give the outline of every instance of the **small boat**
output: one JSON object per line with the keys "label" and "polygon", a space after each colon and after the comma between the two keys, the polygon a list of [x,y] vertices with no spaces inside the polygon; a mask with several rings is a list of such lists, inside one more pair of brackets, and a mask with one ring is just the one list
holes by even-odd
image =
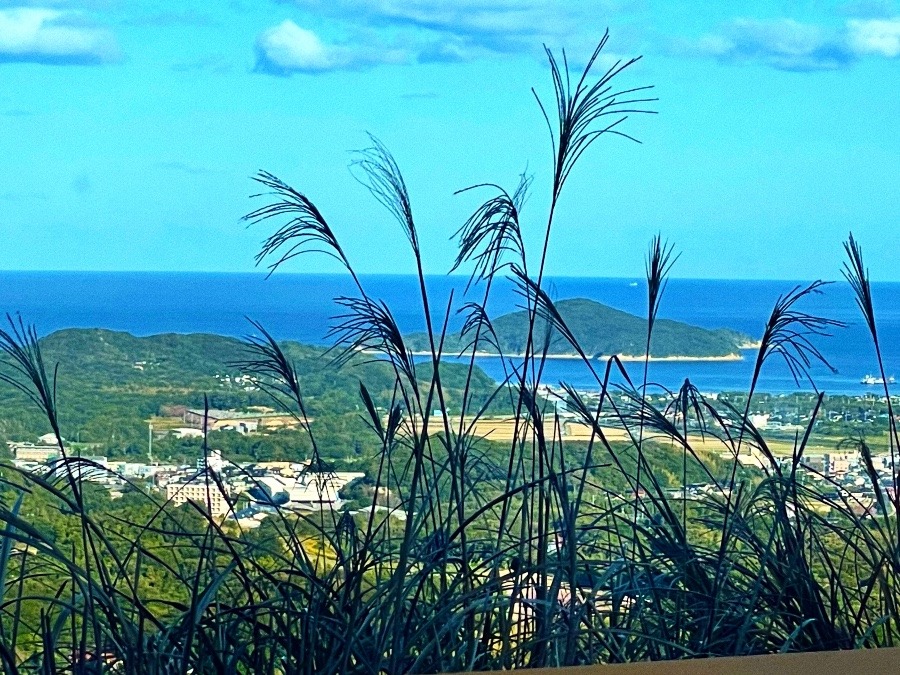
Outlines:
{"label": "small boat", "polygon": [[[876,377],[870,374],[866,374],[860,381],[861,384],[870,385],[881,385],[885,384],[885,380],[880,377]],[[891,375],[887,380],[887,384],[892,384],[895,382],[895,378]]]}

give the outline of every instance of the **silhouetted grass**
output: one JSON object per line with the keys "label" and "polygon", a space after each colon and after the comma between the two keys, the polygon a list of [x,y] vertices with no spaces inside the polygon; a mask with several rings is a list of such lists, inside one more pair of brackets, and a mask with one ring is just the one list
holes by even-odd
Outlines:
{"label": "silhouetted grass", "polygon": [[[338,363],[361,351],[391,364],[395,377],[390,403],[380,408],[363,381],[359,404],[379,448],[373,495],[394,511],[330,512],[299,517],[282,509],[271,516],[263,537],[209,516],[205,503],[177,510],[135,486],[128,511],[99,514],[101,495],[80,477],[99,467],[68,453],[56,412],[55,377],[44,364],[36,331],[19,320],[0,333],[0,348],[7,357],[0,380],[21,390],[46,414],[64,455],[64,480],[3,467],[0,558],[0,654],[5,672],[253,673],[444,672],[887,646],[900,638],[898,485],[882,491],[866,439],[855,440],[877,500],[874,515],[842,490],[803,481],[804,455],[822,398],[785,462],[774,455],[748,415],[760,375],[772,356],[781,356],[797,379],[809,378],[810,364],[825,361],[815,342],[839,322],[806,314],[798,306],[823,284],[796,287],[777,300],[766,326],[743,409],[712,404],[689,381],[662,402],[650,398],[649,361],[636,385],[615,356],[600,362],[583,352],[542,282],[556,203],[580,157],[601,135],[622,135],[627,114],[645,111],[644,87],[618,89],[617,80],[633,59],[592,77],[605,37],[573,85],[567,61],[548,52],[556,105],[543,107],[552,138],[551,204],[538,265],[529,266],[519,219],[531,180],[524,176],[511,194],[497,185],[475,187],[494,191],[458,231],[459,253],[453,269],[469,266],[478,300],[464,303],[469,375],[459,410],[450,411],[440,377],[449,303],[441,327],[434,326],[411,201],[397,161],[377,139],[356,160],[359,178],[398,220],[418,270],[421,307],[429,333],[429,370],[416,364],[387,304],[368,295],[332,228],[309,198],[266,171],[257,176],[273,200],[247,216],[252,223],[281,222],[257,258],[273,271],[299,254],[320,251],[337,258],[353,277],[358,295],[337,299],[343,312],[331,334]],[[473,431],[488,405],[472,401],[470,385],[480,344],[498,345],[489,320],[493,280],[506,271],[518,287],[530,326],[524,357],[504,359],[507,376],[492,395],[510,400],[515,431],[501,466],[485,456]],[[313,443],[312,472],[326,472],[305,407],[302,382],[278,343],[257,323],[260,336],[248,339],[245,367],[280,406],[295,415]],[[581,445],[567,439],[556,406],[539,389],[551,327],[571,345],[595,381],[593,400],[565,385],[569,409],[593,434]],[[674,253],[657,236],[647,257],[648,313],[647,353]],[[859,245],[850,237],[846,271],[880,356],[872,296]],[[660,452],[681,453],[681,492],[674,494],[654,461]],[[696,438],[718,438],[732,458],[723,472],[696,444]],[[711,490],[697,500],[687,498],[688,466],[705,470]],[[58,526],[51,531],[23,510],[41,508]],[[738,460],[752,454],[764,460],[758,472],[743,471]],[[599,482],[611,466],[625,489]],[[609,439],[610,419],[627,434],[624,442]],[[891,457],[900,446],[891,408]],[[208,491],[222,488],[217,475],[205,474]]]}

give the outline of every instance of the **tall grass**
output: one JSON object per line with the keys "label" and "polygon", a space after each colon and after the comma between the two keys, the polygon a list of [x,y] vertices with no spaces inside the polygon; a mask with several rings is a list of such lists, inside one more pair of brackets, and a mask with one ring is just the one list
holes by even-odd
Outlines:
{"label": "tall grass", "polygon": [[[649,112],[646,88],[617,85],[634,59],[594,73],[606,36],[573,83],[567,59],[548,52],[555,105],[541,105],[551,134],[551,198],[537,264],[529,263],[519,218],[532,180],[525,175],[511,193],[496,185],[473,186],[488,196],[459,230],[456,268],[470,268],[477,299],[463,303],[469,374],[459,411],[451,413],[440,374],[451,307],[433,309],[425,283],[423,255],[412,205],[398,162],[376,138],[356,159],[357,176],[402,227],[416,268],[429,348],[426,369],[410,352],[387,304],[368,293],[330,224],[308,196],[267,172],[258,174],[267,202],[245,218],[254,224],[279,223],[257,258],[273,271],[297,256],[319,251],[338,259],[354,280],[355,295],[340,298],[332,356],[344,365],[363,352],[389,363],[395,377],[390,401],[380,408],[364,382],[360,384],[360,406],[379,451],[374,494],[389,496],[393,516],[374,508],[360,515],[326,511],[302,519],[283,511],[273,515],[272,537],[256,537],[208,516],[202,503],[187,512],[172,509],[153,493],[144,493],[146,519],[137,523],[127,515],[98,518],[92,505],[99,498],[73,469],[62,480],[5,467],[0,554],[0,658],[5,672],[255,673],[444,672],[887,646],[900,637],[897,485],[883,492],[865,439],[855,441],[877,496],[878,512],[866,518],[848,494],[799,479],[822,396],[786,462],[779,461],[749,418],[759,377],[773,357],[783,358],[799,381],[808,378],[811,363],[825,360],[815,343],[839,323],[802,312],[801,305],[822,283],[791,289],[778,299],[766,326],[742,410],[708,401],[691,383],[651,400],[650,360],[635,384],[615,357],[598,362],[583,351],[544,286],[545,263],[557,205],[580,158],[601,136],[625,136],[629,115]],[[525,355],[504,360],[507,375],[491,398],[509,401],[515,428],[502,465],[486,459],[474,430],[489,404],[474,401],[471,389],[476,353],[487,344],[499,348],[489,317],[496,276],[506,274],[514,281],[530,320]],[[46,414],[69,467],[99,469],[68,451],[56,412],[56,375],[45,367],[35,329],[14,322],[0,337],[5,369],[0,379],[24,392]],[[310,436],[314,470],[326,471],[304,403],[303,383],[277,341],[257,324],[243,365]],[[596,397],[590,400],[566,385],[568,407],[594,432],[585,447],[566,439],[555,403],[538,390],[552,334],[567,340],[593,378]],[[670,446],[682,454],[682,484],[691,465],[701,466],[716,489],[700,500],[672,495],[655,465],[655,455]],[[657,236],[647,257],[648,312],[647,353],[674,255]],[[872,296],[859,245],[850,237],[846,273],[880,354]],[[22,510],[39,498],[66,527],[61,539]],[[733,459],[719,471],[695,441],[718,437]],[[598,481],[604,468],[614,468],[628,489],[614,490]],[[751,452],[764,460],[758,473],[743,471],[738,459]],[[626,431],[626,443],[608,438],[610,419]],[[900,441],[891,409],[891,453],[896,456]]]}

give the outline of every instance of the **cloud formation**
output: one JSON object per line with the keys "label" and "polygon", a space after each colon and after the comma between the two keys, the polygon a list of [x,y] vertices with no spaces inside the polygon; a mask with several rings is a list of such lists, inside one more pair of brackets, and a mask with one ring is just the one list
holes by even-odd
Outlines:
{"label": "cloud formation", "polygon": [[[565,3],[554,1],[542,2],[535,0],[500,0],[488,3],[483,0],[340,0],[333,6],[342,7],[344,14],[368,15],[369,19],[387,25],[404,25],[431,31],[439,36],[469,43],[473,46],[498,51],[517,51],[523,48],[531,49],[534,41],[576,31],[579,17],[582,13],[580,4],[576,2]],[[302,4],[320,0],[300,0]],[[597,6],[598,11],[602,13],[602,6]]]}
{"label": "cloud formation", "polygon": [[86,24],[78,13],[42,8],[16,8],[12,9],[0,9],[0,61],[41,63],[64,65],[94,65],[115,61],[121,56],[114,37],[106,30]]}
{"label": "cloud formation", "polygon": [[[285,4],[291,4],[318,21],[325,19],[345,33],[365,36],[361,42],[355,39],[341,45],[328,45],[316,35],[317,43],[309,36],[302,36],[284,23],[267,31],[257,40],[257,53],[265,56],[259,69],[269,73],[268,66],[278,67],[279,59],[302,64],[297,70],[312,72],[379,63],[413,62],[450,62],[467,61],[486,56],[518,54],[542,54],[542,43],[555,48],[565,45],[574,53],[589,52],[600,38],[609,18],[622,16],[641,4],[638,0],[280,0]],[[276,46],[276,38],[290,35],[297,58],[289,58],[284,46]],[[373,40],[371,32],[376,30],[381,37]]]}
{"label": "cloud formation", "polygon": [[900,56],[900,18],[886,19],[850,19],[840,28],[832,29],[787,19],[771,20],[737,19],[722,27],[718,32],[705,35],[694,43],[684,46],[682,51],[688,54],[714,57],[724,62],[737,63],[758,62],[780,70],[807,72],[839,69],[851,65],[864,56],[874,55],[889,58]]}
{"label": "cloud formation", "polygon": [[264,70],[275,70],[280,72],[301,71],[312,72],[331,69],[335,65],[336,59],[331,49],[326,47],[314,32],[300,27],[292,21],[286,20],[280,24],[263,32],[257,40],[258,67],[262,66]]}
{"label": "cloud formation", "polygon": [[405,50],[363,41],[352,44],[333,44],[324,42],[315,32],[300,26],[288,19],[280,24],[268,29],[259,35],[256,42],[256,71],[270,74],[286,76],[296,72],[313,73],[328,71],[363,68],[381,63],[402,63],[409,59]]}
{"label": "cloud formation", "polygon": [[[281,74],[296,72],[313,73],[385,63],[428,62],[465,62],[480,58],[519,54],[541,55],[544,43],[554,49],[565,46],[571,55],[589,54],[609,22],[626,25],[625,31],[616,33],[616,51],[637,53],[646,49],[647,33],[628,26],[633,17],[649,10],[642,0],[278,0],[303,12],[319,27],[315,33],[288,20],[264,32],[257,40],[257,71]],[[894,58],[900,55],[900,19],[891,0],[854,0],[834,9],[847,18],[834,25],[807,23],[788,18],[770,19],[736,18],[696,40],[678,42],[673,53],[717,59],[726,63],[760,63],[779,70],[804,72],[843,69],[866,57]],[[334,34],[348,37],[336,43],[324,37]],[[604,64],[618,57],[614,54],[604,54]]]}
{"label": "cloud formation", "polygon": [[720,32],[702,37],[696,45],[697,52],[731,62],[759,61],[780,70],[804,71],[831,70],[842,67],[855,58],[838,35],[815,25],[801,23],[790,19],[763,21],[748,19],[738,19],[723,27]]}
{"label": "cloud formation", "polygon": [[872,54],[890,58],[900,57],[900,17],[891,19],[848,20],[848,43],[857,54]]}

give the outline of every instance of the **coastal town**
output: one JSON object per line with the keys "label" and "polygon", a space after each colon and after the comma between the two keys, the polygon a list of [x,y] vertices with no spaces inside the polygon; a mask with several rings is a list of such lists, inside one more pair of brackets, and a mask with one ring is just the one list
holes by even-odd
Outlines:
{"label": "coastal town", "polygon": [[[57,438],[51,433],[29,441],[7,441],[15,465],[27,471],[58,476],[69,475],[104,487],[115,500],[131,489],[146,490],[175,507],[190,503],[217,519],[233,521],[243,529],[254,529],[266,518],[279,511],[301,513],[348,510],[347,488],[367,478],[362,471],[341,471],[306,458],[287,461],[233,462],[215,447],[191,463],[170,463],[153,460],[153,437],[203,438],[211,431],[254,436],[297,424],[294,417],[261,406],[243,410],[194,409],[183,406],[167,406],[156,430],[150,422],[146,462],[110,458],[83,450],[62,452]],[[825,444],[820,439],[806,447],[797,473],[801,480],[818,484],[818,488],[832,499],[845,501],[861,516],[877,513],[878,503],[869,470],[875,472],[881,492],[892,496],[895,468],[889,451],[874,447],[868,468],[856,448],[836,440]],[[769,440],[767,444],[778,462],[790,470],[796,437],[809,422],[811,395],[761,395],[749,417],[750,423]],[[814,426],[826,430],[876,429],[886,425],[885,399],[872,395],[837,398],[826,406]],[[728,434],[702,433],[695,419],[686,424],[692,445],[753,470],[771,470],[773,462],[750,437],[728,447],[721,439]],[[594,430],[569,409],[564,389],[542,386],[539,393],[554,406],[563,442],[590,442]],[[472,434],[493,441],[509,442],[516,430],[512,419],[486,417],[473,422]],[[722,490],[712,483],[691,483],[669,488],[669,498],[695,500]],[[625,429],[608,410],[597,418],[604,435],[610,441],[624,441],[633,430]],[[707,394],[708,400],[734,404],[741,402],[737,394]],[[578,392],[581,399],[596,407],[600,400],[596,392]],[[362,507],[388,510],[382,498]],[[552,433],[553,422],[547,422],[546,433]],[[402,519],[404,514],[398,511],[391,514]],[[737,439],[739,432],[732,429],[732,438]],[[674,414],[671,422],[681,423]]]}
{"label": "coastal town", "polygon": [[[243,529],[255,528],[277,509],[300,512],[342,509],[345,504],[340,492],[348,485],[365,477],[363,472],[335,471],[307,460],[234,463],[225,458],[219,449],[211,449],[192,464],[175,464],[152,461],[152,428],[148,437],[148,461],[123,461],[96,454],[63,452],[57,438],[50,432],[31,442],[7,442],[15,466],[28,471],[63,477],[67,475],[105,487],[113,499],[120,498],[129,489],[147,490],[174,506],[193,504],[215,518],[234,521]],[[203,437],[207,431],[223,431],[240,434],[254,434],[265,428],[279,428],[292,424],[293,418],[270,411],[200,410],[175,406],[166,412],[179,415],[185,426],[171,427],[162,432],[181,438]]]}

